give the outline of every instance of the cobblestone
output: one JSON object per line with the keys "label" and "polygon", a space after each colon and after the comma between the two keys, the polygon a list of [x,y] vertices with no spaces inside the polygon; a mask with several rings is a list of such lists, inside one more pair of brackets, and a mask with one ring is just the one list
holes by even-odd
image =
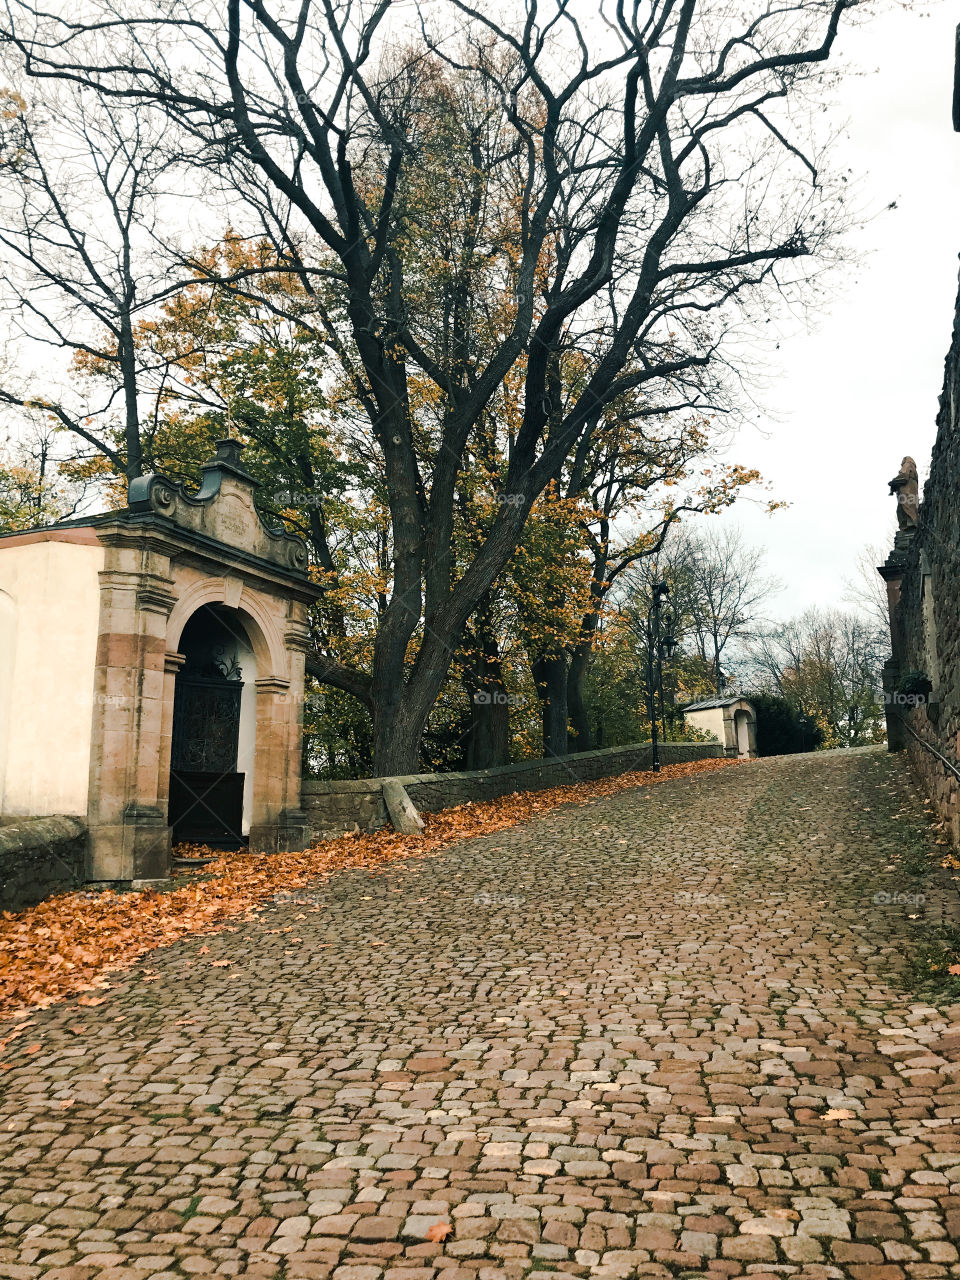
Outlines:
{"label": "cobblestone", "polygon": [[571,807],[382,873],[340,872],[315,893],[271,907],[212,937],[185,939],[117,978],[100,1006],[64,1003],[33,1014],[29,1031],[6,1049],[0,1106],[0,1276],[12,1280],[141,1280],[208,1275],[267,1280],[520,1280],[533,1271],[560,1277],[931,1280],[960,1274],[960,1007],[937,1008],[906,993],[895,977],[918,917],[951,918],[953,883],[930,884],[924,907],[898,905],[901,810],[917,818],[921,806],[897,759],[870,750],[764,761]]}

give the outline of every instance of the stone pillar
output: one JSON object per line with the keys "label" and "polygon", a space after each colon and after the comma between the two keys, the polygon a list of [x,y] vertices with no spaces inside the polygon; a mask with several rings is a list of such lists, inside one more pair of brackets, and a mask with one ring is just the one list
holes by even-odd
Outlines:
{"label": "stone pillar", "polygon": [[269,852],[304,848],[309,841],[311,828],[308,816],[301,808],[303,703],[306,651],[309,645],[305,605],[291,600],[284,640],[289,679],[271,677],[257,680],[257,727],[254,790],[254,815],[250,833],[250,850]]}
{"label": "stone pillar", "polygon": [[896,659],[890,658],[883,664],[882,677],[888,752],[899,752],[906,748],[906,733],[903,726],[902,712],[897,702],[896,694],[901,674],[900,665]]}
{"label": "stone pillar", "polygon": [[170,777],[172,758],[172,739],[177,675],[185,663],[185,654],[166,652],[164,656],[164,674],[161,728],[161,746],[159,764],[159,778],[158,805],[166,815],[169,810]]}
{"label": "stone pillar", "polygon": [[135,883],[165,878],[169,871],[170,838],[165,797],[170,748],[164,728],[166,626],[174,602],[168,558],[142,546],[130,545],[122,534],[104,539],[107,547],[106,567],[101,574],[101,609],[95,680],[88,821],[89,833],[88,878],[95,882]]}
{"label": "stone pillar", "polygon": [[249,837],[250,851],[277,852],[280,816],[285,807],[285,787],[286,707],[290,681],[276,677],[256,679],[256,731],[253,816]]}
{"label": "stone pillar", "polygon": [[286,850],[302,849],[310,843],[312,830],[308,816],[302,807],[301,791],[303,768],[303,726],[306,655],[310,647],[310,635],[305,604],[301,601],[290,601],[290,612],[284,638],[290,675],[290,688],[287,698],[287,732],[285,804],[279,836],[280,848]]}

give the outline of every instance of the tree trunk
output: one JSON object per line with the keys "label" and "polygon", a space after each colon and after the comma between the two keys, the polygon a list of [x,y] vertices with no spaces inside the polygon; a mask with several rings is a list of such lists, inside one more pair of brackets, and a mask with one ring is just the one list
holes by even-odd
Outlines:
{"label": "tree trunk", "polygon": [[593,737],[584,697],[583,687],[592,654],[592,632],[590,641],[578,643],[571,660],[567,680],[567,696],[571,730],[569,748],[570,752],[581,752],[593,749]]}
{"label": "tree trunk", "polygon": [[545,757],[567,755],[568,744],[567,663],[563,654],[537,658],[530,666],[538,694],[541,700],[543,731],[543,748]]}
{"label": "tree trunk", "polygon": [[600,523],[598,544],[594,553],[590,589],[591,604],[581,619],[579,636],[571,658],[567,682],[567,698],[572,731],[569,737],[569,752],[590,751],[593,747],[593,737],[584,699],[583,686],[591,661],[602,605],[613,580],[608,574],[609,521],[605,518]]}
{"label": "tree trunk", "polygon": [[139,417],[138,386],[134,337],[130,312],[125,309],[121,316],[118,349],[124,395],[124,434],[126,458],[125,474],[128,484],[143,474],[143,461]]}
{"label": "tree trunk", "polygon": [[471,700],[471,717],[470,734],[467,745],[467,768],[472,769],[485,769],[509,763],[509,704],[506,689],[502,682],[490,679],[484,688],[474,690]]}
{"label": "tree trunk", "polygon": [[433,703],[433,699],[415,696],[416,691],[406,690],[404,695],[385,700],[375,698],[373,712],[373,766],[375,777],[385,777],[419,773],[419,746]]}
{"label": "tree trunk", "polygon": [[464,683],[470,698],[471,720],[466,756],[468,769],[485,769],[509,763],[509,696],[503,676],[501,657],[492,611],[493,604],[489,591],[476,611],[471,628],[475,654],[474,666],[465,673]]}

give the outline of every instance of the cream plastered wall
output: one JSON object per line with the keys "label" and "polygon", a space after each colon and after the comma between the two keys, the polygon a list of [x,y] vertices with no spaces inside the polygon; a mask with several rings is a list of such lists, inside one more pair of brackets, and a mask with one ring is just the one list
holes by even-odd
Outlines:
{"label": "cream plastered wall", "polygon": [[6,719],[6,746],[0,745],[0,763],[5,759],[0,806],[2,816],[65,814],[86,815],[87,808],[95,665],[99,626],[100,596],[98,575],[104,564],[104,549],[98,544],[58,541],[39,535],[25,535],[23,540],[0,541],[0,589],[13,603],[2,611],[15,622],[0,622],[0,644],[14,644],[0,659],[0,698],[6,702],[6,717],[0,705],[0,727]]}
{"label": "cream plastered wall", "polygon": [[13,687],[16,646],[16,611],[13,597],[0,589],[0,811],[1,815],[5,783],[12,693]]}
{"label": "cream plastered wall", "polygon": [[724,718],[724,708],[718,707],[683,713],[687,723],[703,731],[712,733],[720,744],[726,746],[731,745],[727,740],[727,733]]}

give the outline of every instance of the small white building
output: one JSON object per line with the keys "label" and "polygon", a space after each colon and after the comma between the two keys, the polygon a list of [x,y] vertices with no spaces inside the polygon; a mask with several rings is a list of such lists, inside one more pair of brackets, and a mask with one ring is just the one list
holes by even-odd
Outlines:
{"label": "small white building", "polygon": [[756,757],[756,713],[752,703],[738,695],[714,697],[692,703],[683,709],[685,722],[692,727],[712,734],[724,747],[726,756],[745,759]]}

